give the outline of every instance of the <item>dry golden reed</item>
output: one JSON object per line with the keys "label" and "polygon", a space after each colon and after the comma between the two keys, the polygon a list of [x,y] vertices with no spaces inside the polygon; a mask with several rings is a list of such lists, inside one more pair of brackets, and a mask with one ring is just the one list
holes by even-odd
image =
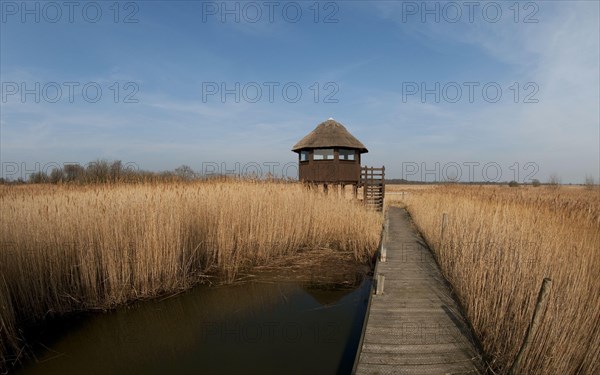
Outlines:
{"label": "dry golden reed", "polygon": [[[415,223],[433,249],[443,273],[452,285],[488,356],[495,373],[506,373],[512,364],[524,339],[524,335],[533,313],[538,292],[544,276],[552,279],[552,288],[544,318],[532,344],[526,352],[524,366],[519,372],[523,374],[599,374],[600,368],[600,191],[575,188],[548,189],[544,188],[528,188],[447,186],[420,190],[412,189],[405,194],[405,203]],[[443,212],[447,214],[448,221],[442,237],[441,225]],[[401,198],[402,194],[392,194],[393,199]]]}
{"label": "dry golden reed", "polygon": [[19,324],[41,320],[49,314],[61,314],[73,311],[110,308],[134,299],[145,298],[188,288],[208,275],[216,275],[227,281],[232,281],[240,270],[253,266],[268,264],[270,260],[314,248],[328,248],[352,253],[357,261],[364,261],[371,257],[376,249],[381,227],[381,215],[367,210],[361,205],[333,194],[327,195],[309,190],[297,184],[238,181],[221,182],[163,183],[119,185],[0,187],[1,226],[0,285],[0,369],[15,361],[23,347],[18,332]]}

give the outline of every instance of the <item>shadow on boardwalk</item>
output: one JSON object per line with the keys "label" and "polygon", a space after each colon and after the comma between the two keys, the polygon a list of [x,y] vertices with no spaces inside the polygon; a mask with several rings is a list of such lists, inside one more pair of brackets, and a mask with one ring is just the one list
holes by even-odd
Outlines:
{"label": "shadow on boardwalk", "polygon": [[389,221],[386,262],[378,262],[376,273],[385,275],[384,290],[382,294],[372,296],[362,343],[356,368],[356,374],[410,374],[414,375],[455,374],[477,374],[485,372],[482,359],[466,322],[457,304],[430,251],[412,225],[407,212],[403,209],[393,207],[389,209]]}

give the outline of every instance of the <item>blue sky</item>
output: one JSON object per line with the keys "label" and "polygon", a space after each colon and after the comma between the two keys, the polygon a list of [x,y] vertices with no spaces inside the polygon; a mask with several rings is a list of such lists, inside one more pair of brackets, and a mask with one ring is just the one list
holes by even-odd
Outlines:
{"label": "blue sky", "polygon": [[2,82],[0,155],[3,175],[20,176],[49,165],[77,162],[83,164],[99,158],[118,159],[147,170],[173,169],[184,163],[201,172],[207,166],[241,170],[250,163],[280,163],[273,170],[277,175],[297,158],[289,148],[318,124],[331,116],[346,126],[371,151],[363,157],[363,164],[387,167],[388,177],[439,180],[459,174],[462,180],[546,180],[554,173],[565,183],[581,183],[588,174],[599,180],[600,157],[599,1],[477,2],[470,8],[463,2],[340,1],[326,2],[213,2],[190,1],[76,2],[71,10],[61,2],[2,2],[0,26],[0,77]]}

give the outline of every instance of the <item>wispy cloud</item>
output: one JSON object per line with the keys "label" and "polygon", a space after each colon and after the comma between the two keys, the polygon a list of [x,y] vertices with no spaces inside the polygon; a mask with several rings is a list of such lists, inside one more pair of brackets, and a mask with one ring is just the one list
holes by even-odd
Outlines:
{"label": "wispy cloud", "polygon": [[[404,21],[403,2],[341,2],[338,24],[267,22],[201,23],[201,14],[181,14],[159,2],[148,5],[139,25],[110,28],[82,25],[46,29],[54,38],[55,53],[74,57],[70,59],[43,59],[48,50],[33,39],[28,25],[11,25],[10,33],[3,32],[3,43],[10,34],[11,50],[3,49],[0,63],[3,82],[93,81],[107,89],[113,83],[135,82],[139,87],[138,104],[114,103],[110,97],[97,103],[86,103],[78,92],[75,103],[22,103],[18,95],[1,104],[1,160],[50,161],[87,161],[100,157],[133,161],[148,169],[172,168],[183,163],[198,167],[204,161],[295,161],[289,147],[330,115],[343,123],[371,150],[364,159],[367,164],[385,164],[392,176],[399,175],[404,161],[496,161],[505,166],[533,161],[540,165],[539,179],[545,180],[550,173],[558,173],[564,181],[580,182],[587,173],[599,180],[599,23],[597,2],[538,2],[537,23],[514,22],[508,3],[503,3],[503,19],[497,23],[482,21],[480,12],[473,23],[464,18],[459,22],[422,22],[419,16]],[[243,97],[238,104],[230,98],[223,103],[219,95],[202,101],[202,81],[224,82],[229,86],[255,81],[299,82],[304,90],[304,99],[294,104],[278,98],[272,103],[264,97],[255,104]],[[474,103],[422,100],[418,94],[407,99],[402,95],[402,83],[408,81],[428,84],[471,81],[498,83],[503,89],[503,100],[490,104],[479,96]],[[317,81],[321,90],[330,80],[337,85],[339,103],[330,103],[314,102],[310,85]],[[75,51],[61,37],[73,32],[91,48]],[[527,82],[536,83],[538,103],[523,103]],[[519,83],[519,104],[513,101],[515,82]],[[186,5],[197,12],[199,4]]]}

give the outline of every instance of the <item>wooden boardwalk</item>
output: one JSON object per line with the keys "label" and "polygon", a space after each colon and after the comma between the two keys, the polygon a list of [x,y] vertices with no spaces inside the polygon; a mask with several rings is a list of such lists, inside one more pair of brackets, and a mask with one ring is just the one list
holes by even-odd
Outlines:
{"label": "wooden boardwalk", "polygon": [[369,308],[361,344],[355,365],[355,374],[411,374],[415,375],[456,374],[473,374],[484,373],[482,361],[467,325],[430,251],[413,227],[407,212],[403,209],[393,207],[388,210],[389,219],[388,236],[386,243],[386,262],[378,261],[375,278],[379,275],[384,275],[383,293],[371,296]]}

